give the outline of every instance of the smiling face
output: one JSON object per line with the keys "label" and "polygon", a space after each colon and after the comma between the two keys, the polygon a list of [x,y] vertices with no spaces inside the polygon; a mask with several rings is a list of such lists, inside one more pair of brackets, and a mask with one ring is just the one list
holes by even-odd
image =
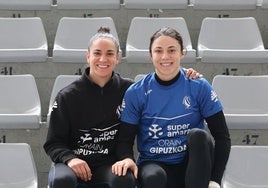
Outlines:
{"label": "smiling face", "polygon": [[180,66],[180,62],[181,60],[184,56],[180,45],[176,39],[169,36],[162,35],[157,38],[154,39],[151,46],[151,59],[154,65],[156,73],[161,80],[167,81],[172,79],[178,74]]}
{"label": "smiling face", "polygon": [[87,59],[87,61],[90,67],[90,71],[89,76],[95,83],[101,86],[105,85],[110,79],[112,75],[112,73],[115,68],[116,64],[118,64],[120,56],[118,52],[115,43],[109,38],[101,37],[93,41],[91,46],[90,47],[90,51],[88,51],[86,55]]}

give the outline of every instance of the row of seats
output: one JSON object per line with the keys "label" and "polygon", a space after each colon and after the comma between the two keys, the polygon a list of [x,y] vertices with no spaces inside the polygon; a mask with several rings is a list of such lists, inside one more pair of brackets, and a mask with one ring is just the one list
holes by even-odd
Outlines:
{"label": "row of seats", "polygon": [[[268,165],[267,161],[268,155],[268,146],[254,146],[236,145],[232,145],[229,158],[224,175],[222,181],[222,188],[247,188],[268,187],[267,172]],[[0,173],[1,181],[0,188],[38,188],[38,181],[35,162],[33,156],[31,149],[29,144],[23,143],[0,143],[0,149],[1,153],[0,158],[0,163],[1,169]]]}
{"label": "row of seats", "polygon": [[124,0],[122,4],[119,0],[89,0],[91,1],[83,0],[58,0],[54,3],[52,3],[52,0],[19,0],[21,1],[13,0],[0,0],[0,9],[5,10],[50,10],[54,5],[58,9],[113,9],[119,9],[121,5],[128,9],[185,9],[191,5],[194,9],[219,10],[237,10],[252,9],[256,9],[257,6],[261,6],[263,8],[268,8],[268,0],[213,0],[188,0],[170,0],[165,1],[161,0]]}
{"label": "row of seats", "polygon": [[[212,81],[212,85],[223,103],[226,120],[227,124],[230,129],[268,129],[268,104],[266,99],[268,95],[268,89],[267,85],[268,81],[268,76],[244,76],[216,75]],[[41,109],[40,100],[35,80],[32,75],[0,75],[0,86],[1,90],[0,99],[0,128],[39,128],[41,119]],[[49,121],[51,110],[55,97],[59,90],[79,78],[79,75],[59,75],[55,80],[50,99],[47,120]],[[135,81],[141,78],[144,75],[138,75]]]}
{"label": "row of seats", "polygon": [[[178,30],[181,34],[183,38],[186,51],[186,55],[182,62],[189,63],[195,63],[197,59],[201,59],[201,62],[208,63],[268,63],[268,50],[265,48],[259,28],[255,18],[251,17],[235,18],[213,18],[207,17],[203,19],[198,40],[197,49],[193,48],[188,28],[184,18],[182,17],[166,17],[160,18],[138,17],[134,17],[131,22],[127,36],[126,45],[126,53],[125,58],[128,63],[150,63],[148,46],[150,37],[156,30],[164,26],[172,27]],[[39,17],[29,17],[25,18],[0,18],[0,62],[45,62],[48,57],[48,48],[46,34],[43,26],[42,21]],[[86,18],[68,17],[62,17],[59,22],[56,33],[54,43],[52,60],[56,63],[60,62],[69,63],[86,63],[85,52],[87,51],[88,41],[93,34],[97,31],[100,26],[110,27],[112,33],[118,40],[118,36],[114,22],[111,17]]]}

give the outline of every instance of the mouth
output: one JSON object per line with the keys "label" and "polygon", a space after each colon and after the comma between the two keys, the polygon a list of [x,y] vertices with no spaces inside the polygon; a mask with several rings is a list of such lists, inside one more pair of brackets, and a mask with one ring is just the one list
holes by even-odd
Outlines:
{"label": "mouth", "polygon": [[101,69],[105,69],[109,67],[109,65],[102,65],[98,64],[97,67]]}
{"label": "mouth", "polygon": [[174,63],[170,62],[164,62],[159,64],[164,67],[168,67],[172,65]]}

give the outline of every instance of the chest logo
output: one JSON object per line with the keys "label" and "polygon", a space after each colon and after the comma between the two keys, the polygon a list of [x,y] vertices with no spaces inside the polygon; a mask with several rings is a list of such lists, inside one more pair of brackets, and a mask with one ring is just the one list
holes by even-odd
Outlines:
{"label": "chest logo", "polygon": [[158,139],[161,135],[163,135],[162,129],[163,128],[159,127],[160,126],[156,124],[152,124],[150,128],[149,126],[149,136],[154,139]]}

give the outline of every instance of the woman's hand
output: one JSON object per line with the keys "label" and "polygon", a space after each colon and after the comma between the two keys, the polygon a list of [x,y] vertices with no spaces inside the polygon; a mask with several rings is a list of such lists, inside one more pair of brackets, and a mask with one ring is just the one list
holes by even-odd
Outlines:
{"label": "woman's hand", "polygon": [[78,158],[74,158],[74,159],[69,160],[67,163],[68,166],[73,170],[77,177],[84,181],[88,181],[91,180],[92,175],[91,170],[87,163],[85,161]]}
{"label": "woman's hand", "polygon": [[203,75],[196,71],[192,68],[183,68],[184,72],[185,70],[186,76],[187,77],[191,79],[195,79],[204,77],[203,76]]}
{"label": "woman's hand", "polygon": [[132,170],[133,173],[135,178],[137,179],[138,172],[138,168],[136,164],[132,159],[128,158],[125,159],[117,162],[112,166],[112,173],[114,173],[116,175],[121,176],[125,176],[127,172],[128,169]]}

